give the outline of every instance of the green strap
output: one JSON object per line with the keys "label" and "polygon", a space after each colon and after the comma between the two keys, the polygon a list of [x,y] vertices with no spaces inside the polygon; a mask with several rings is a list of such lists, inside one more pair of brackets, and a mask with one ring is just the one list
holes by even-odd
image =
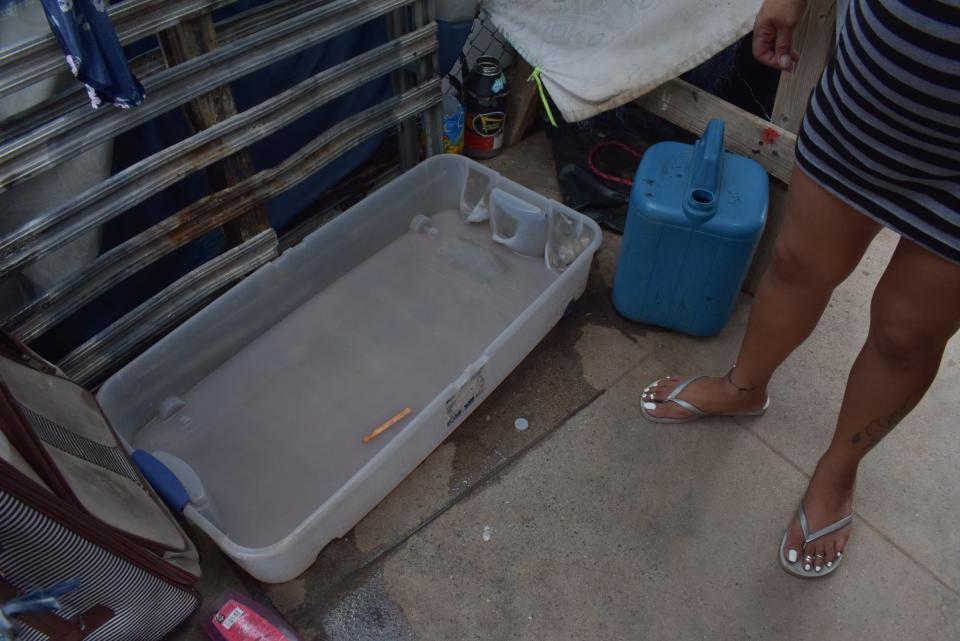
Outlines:
{"label": "green strap", "polygon": [[533,80],[537,86],[541,100],[547,113],[548,119],[552,126],[556,127],[558,126],[555,119],[546,96],[545,90],[541,78],[541,71],[540,67],[536,67],[528,78],[528,82]]}

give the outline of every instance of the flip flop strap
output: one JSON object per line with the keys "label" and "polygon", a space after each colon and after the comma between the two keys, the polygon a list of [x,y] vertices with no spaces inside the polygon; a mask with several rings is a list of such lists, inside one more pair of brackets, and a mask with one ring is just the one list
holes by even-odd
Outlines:
{"label": "flip flop strap", "polygon": [[833,523],[811,534],[809,532],[809,524],[802,505],[798,508],[798,515],[804,539],[804,546],[818,539],[837,531],[850,524],[853,518],[853,514],[848,515]]}
{"label": "flip flop strap", "polygon": [[704,412],[692,404],[682,399],[677,398],[680,393],[690,384],[704,377],[703,375],[689,378],[677,385],[677,386],[668,396],[663,403],[672,402],[678,405],[684,409],[698,416],[705,416],[705,412]]}

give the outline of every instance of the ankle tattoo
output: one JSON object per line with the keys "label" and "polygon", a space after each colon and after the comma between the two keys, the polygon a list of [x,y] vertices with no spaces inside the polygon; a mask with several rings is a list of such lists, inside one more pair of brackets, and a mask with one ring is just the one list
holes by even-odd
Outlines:
{"label": "ankle tattoo", "polygon": [[735,368],[735,366],[729,370],[726,376],[727,381],[737,390],[742,393],[750,392],[755,390],[757,386],[743,387],[736,384],[732,379],[732,374]]}

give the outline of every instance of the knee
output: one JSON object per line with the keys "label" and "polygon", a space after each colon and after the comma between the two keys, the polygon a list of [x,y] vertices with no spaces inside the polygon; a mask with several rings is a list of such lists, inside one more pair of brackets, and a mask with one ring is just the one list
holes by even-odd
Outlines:
{"label": "knee", "polygon": [[916,314],[905,310],[891,309],[874,301],[871,310],[871,322],[868,340],[885,360],[901,368],[929,364],[933,362],[939,363],[946,341],[927,328],[916,318]]}
{"label": "knee", "polygon": [[849,274],[849,269],[844,266],[836,265],[830,256],[814,256],[795,247],[789,242],[781,238],[775,244],[770,266],[771,275],[783,284],[809,288],[813,287],[830,291],[842,282]]}

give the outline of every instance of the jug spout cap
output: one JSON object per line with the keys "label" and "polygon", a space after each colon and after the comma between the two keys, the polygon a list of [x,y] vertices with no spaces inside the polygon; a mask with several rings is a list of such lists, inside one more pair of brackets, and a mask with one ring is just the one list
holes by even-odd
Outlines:
{"label": "jug spout cap", "polygon": [[723,142],[725,125],[723,120],[713,119],[708,124],[703,136],[697,142],[694,148],[689,184],[686,190],[683,207],[685,213],[697,224],[701,224],[713,216],[717,210],[720,179],[724,157],[724,146]]}

